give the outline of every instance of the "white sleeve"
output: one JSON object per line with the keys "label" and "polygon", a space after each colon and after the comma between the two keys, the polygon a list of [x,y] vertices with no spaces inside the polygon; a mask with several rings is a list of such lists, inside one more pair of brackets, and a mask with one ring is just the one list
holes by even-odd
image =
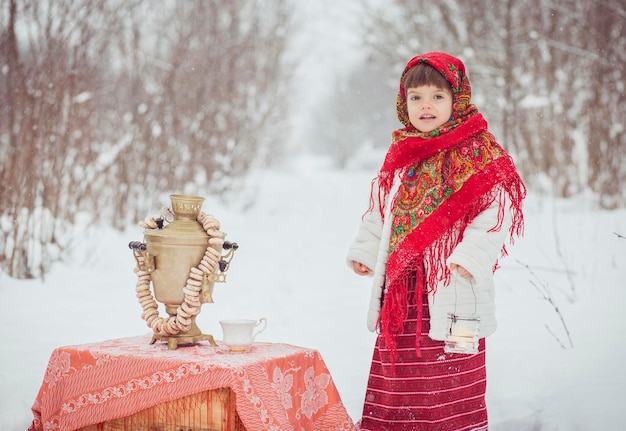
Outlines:
{"label": "white sleeve", "polygon": [[492,205],[476,216],[472,222],[466,227],[461,240],[447,260],[448,265],[453,263],[462,266],[473,276],[477,283],[482,283],[493,276],[493,268],[498,258],[508,234],[511,223],[511,214],[506,201],[504,205],[504,218],[500,229],[496,231],[491,230],[497,225],[500,208],[497,198]]}
{"label": "white sleeve", "polygon": [[[380,244],[383,224],[380,212],[378,200],[376,198],[372,210],[364,215],[356,236],[349,248],[346,261],[349,267],[352,268],[352,261],[356,261],[366,265],[372,272],[375,268],[378,255]],[[378,196],[375,190],[374,195]]]}

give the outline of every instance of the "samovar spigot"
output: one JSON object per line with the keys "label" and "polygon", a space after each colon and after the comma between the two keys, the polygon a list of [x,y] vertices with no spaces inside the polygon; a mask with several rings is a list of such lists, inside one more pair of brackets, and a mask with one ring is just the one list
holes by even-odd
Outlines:
{"label": "samovar spigot", "polygon": [[138,267],[139,269],[148,273],[154,272],[155,268],[155,261],[154,256],[150,255],[147,249],[147,245],[145,243],[138,241],[132,241],[129,243],[129,247],[132,251]]}

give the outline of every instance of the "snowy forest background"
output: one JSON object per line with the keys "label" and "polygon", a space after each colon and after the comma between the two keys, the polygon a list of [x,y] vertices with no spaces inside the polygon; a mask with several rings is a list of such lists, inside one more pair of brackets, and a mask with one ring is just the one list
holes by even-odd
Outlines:
{"label": "snowy forest background", "polygon": [[20,278],[42,277],[77,239],[72,233],[78,216],[121,229],[142,218],[161,203],[170,192],[196,193],[200,190],[227,197],[238,190],[250,169],[277,166],[304,152],[329,155],[341,169],[387,147],[391,129],[398,127],[394,107],[398,76],[407,60],[418,52],[444,50],[465,60],[474,89],[474,99],[498,138],[513,155],[531,191],[560,197],[585,196],[593,206],[610,209],[626,205],[626,132],[623,127],[626,116],[626,2],[562,0],[441,1],[367,0],[300,2],[285,0],[197,0],[153,2],[141,0],[0,0],[0,268],[10,276]]}
{"label": "snowy forest background", "polygon": [[57,346],[148,332],[138,313],[128,241],[142,237],[136,221],[157,213],[172,192],[207,196],[204,208],[219,217],[232,239],[241,243],[227,286],[219,289],[219,300],[200,314],[201,328],[219,336],[219,318],[266,316],[271,325],[260,341],[293,343],[320,349],[353,419],[360,415],[374,336],[363,328],[370,281],[354,276],[342,260],[365,206],[369,182],[382,161],[392,130],[398,126],[394,106],[399,74],[414,53],[445,50],[465,60],[473,86],[473,98],[503,146],[512,153],[530,190],[525,206],[527,230],[497,273],[499,329],[489,342],[489,401],[491,428],[506,431],[618,429],[626,420],[622,392],[626,377],[620,370],[626,356],[620,334],[626,332],[624,283],[626,216],[626,103],[626,1],[570,0],[428,1],[420,0],[0,0],[0,299],[5,340],[0,347],[0,429],[24,430],[51,351]]}

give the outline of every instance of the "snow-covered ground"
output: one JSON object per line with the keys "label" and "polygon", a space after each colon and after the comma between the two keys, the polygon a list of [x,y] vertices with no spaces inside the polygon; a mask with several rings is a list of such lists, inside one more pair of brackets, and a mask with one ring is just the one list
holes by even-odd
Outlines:
{"label": "snow-covered ground", "polygon": [[[497,275],[499,329],[488,341],[488,404],[492,431],[531,430],[572,431],[618,429],[626,422],[624,403],[626,347],[623,343],[626,330],[626,241],[615,234],[626,234],[626,210],[602,211],[591,209],[584,199],[557,200],[530,195],[526,203],[526,234],[511,250]],[[292,165],[290,169],[255,173],[250,179],[250,186],[227,203],[208,197],[202,210],[216,215],[229,239],[240,243],[225,284],[215,286],[215,304],[205,304],[197,320],[201,329],[221,339],[220,318],[268,318],[267,330],[258,336],[258,341],[283,342],[319,349],[328,366],[344,402],[355,421],[359,419],[375,336],[364,328],[370,279],[355,276],[345,264],[345,254],[366,205],[372,170],[334,171],[321,161],[308,159]],[[88,230],[65,262],[56,264],[44,280],[14,280],[0,273],[0,321],[3,333],[0,349],[0,430],[25,431],[32,419],[30,408],[37,394],[51,351],[60,346],[148,333],[134,294],[134,261],[127,242],[142,239],[142,229],[131,225],[124,233],[97,227]]]}

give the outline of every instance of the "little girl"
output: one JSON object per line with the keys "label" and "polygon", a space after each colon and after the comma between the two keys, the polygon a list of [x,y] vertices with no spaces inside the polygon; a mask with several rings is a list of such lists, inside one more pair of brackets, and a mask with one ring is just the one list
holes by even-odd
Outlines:
{"label": "little girl", "polygon": [[[348,263],[358,275],[373,275],[372,295],[368,315],[368,329],[379,332],[375,345],[360,428],[369,431],[394,430],[487,430],[485,340],[496,328],[493,272],[508,236],[511,242],[523,232],[522,203],[526,190],[512,160],[488,130],[486,121],[470,101],[471,91],[464,65],[460,60],[445,53],[435,52],[417,56],[410,60],[401,76],[396,106],[398,118],[404,127],[393,132],[391,144],[379,173],[372,183],[370,207],[363,217],[357,236],[348,253]],[[476,314],[480,318],[478,354],[447,353],[443,347],[449,323],[448,312],[458,314]]]}

